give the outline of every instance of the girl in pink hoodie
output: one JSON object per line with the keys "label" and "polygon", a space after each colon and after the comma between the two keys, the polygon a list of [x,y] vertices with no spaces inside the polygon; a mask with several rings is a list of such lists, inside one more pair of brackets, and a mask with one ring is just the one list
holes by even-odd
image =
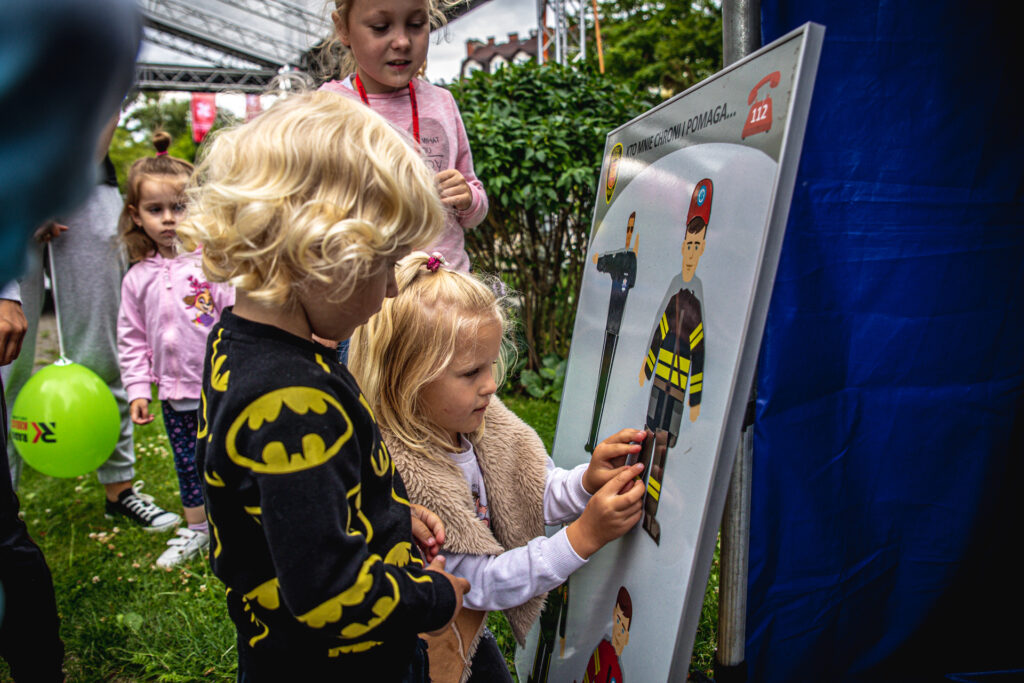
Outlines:
{"label": "girl in pink hoodie", "polygon": [[179,529],[156,564],[161,567],[173,567],[202,552],[209,544],[209,531],[195,455],[203,363],[207,334],[224,308],[233,304],[234,292],[229,286],[205,282],[198,252],[179,254],[176,227],[185,214],[184,188],[194,168],[188,162],[166,155],[171,136],[157,132],[153,140],[157,155],[135,161],[129,172],[124,207],[119,224],[119,235],[133,264],[123,280],[117,328],[120,370],[134,424],[147,424],[155,418],[149,411],[152,383],[157,384],[165,425],[174,455],[187,529]]}

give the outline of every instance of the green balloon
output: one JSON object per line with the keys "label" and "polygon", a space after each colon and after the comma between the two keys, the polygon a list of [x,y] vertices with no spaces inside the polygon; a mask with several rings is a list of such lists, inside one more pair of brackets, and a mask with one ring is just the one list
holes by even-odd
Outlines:
{"label": "green balloon", "polygon": [[63,359],[41,369],[30,378],[19,392],[11,410],[11,435],[16,448],[26,462],[39,472],[56,477],[73,477],[93,471],[108,459],[117,443],[120,432],[120,415],[116,401],[108,386],[96,373],[82,365]]}

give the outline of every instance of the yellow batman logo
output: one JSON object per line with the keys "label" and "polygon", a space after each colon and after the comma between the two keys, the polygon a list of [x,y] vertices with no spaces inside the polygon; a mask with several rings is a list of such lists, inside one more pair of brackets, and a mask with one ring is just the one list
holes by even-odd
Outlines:
{"label": "yellow batman logo", "polygon": [[274,577],[244,595],[245,599],[251,601],[255,600],[260,606],[268,610],[276,610],[280,607],[279,584],[278,579]]}
{"label": "yellow batman logo", "polygon": [[371,455],[370,460],[371,466],[375,474],[379,477],[385,476],[390,471],[391,460],[385,444],[381,439],[376,457]]}
{"label": "yellow batman logo", "polygon": [[229,379],[230,371],[221,373],[221,370],[226,360],[226,356],[219,353],[218,348],[222,339],[223,327],[218,332],[217,338],[212,345],[210,358],[211,364],[210,383],[212,388],[218,391],[222,392],[226,391]]}
{"label": "yellow batman logo", "polygon": [[[372,567],[382,559],[379,555],[372,554],[364,562],[357,576],[350,587],[305,614],[297,615],[297,619],[312,628],[321,629],[328,623],[335,623],[341,620],[344,608],[361,604],[373,586],[374,578]],[[346,638],[360,637],[387,618],[397,605],[399,600],[399,589],[396,581],[388,574],[383,574],[392,584],[393,594],[384,596],[378,599],[371,609],[373,616],[367,624],[351,623],[341,630],[341,635]]]}
{"label": "yellow batman logo", "polygon": [[398,543],[389,551],[385,557],[384,562],[390,564],[400,567],[404,567],[408,565],[412,558],[412,547],[411,543],[403,541]]}
{"label": "yellow batman logo", "polygon": [[342,654],[362,652],[373,648],[382,645],[382,641],[363,641],[363,642],[332,648],[328,650],[328,657],[337,657]]}
{"label": "yellow batman logo", "polygon": [[[284,474],[297,472],[319,466],[331,459],[351,437],[354,431],[352,422],[344,409],[333,396],[321,390],[309,387],[294,386],[276,390],[262,396],[251,403],[240,413],[228,430],[225,446],[229,458],[238,465],[256,472],[271,474]],[[239,452],[237,441],[240,430],[244,427],[254,433],[266,424],[274,423],[281,419],[304,415],[309,412],[334,418],[335,413],[337,422],[344,425],[343,433],[328,446],[320,434],[311,432],[298,436],[299,444],[292,444],[293,452],[281,441],[266,442],[258,458],[252,454]],[[287,408],[292,415],[282,415],[282,408]]]}
{"label": "yellow batman logo", "polygon": [[208,435],[207,402],[206,403],[205,389],[203,389],[200,396],[201,404],[198,414],[198,421],[197,440],[201,440]]}

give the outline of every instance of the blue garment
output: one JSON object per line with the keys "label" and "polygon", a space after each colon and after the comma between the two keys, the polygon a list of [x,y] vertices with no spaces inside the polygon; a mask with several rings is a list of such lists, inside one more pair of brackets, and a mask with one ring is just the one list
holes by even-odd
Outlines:
{"label": "blue garment", "polygon": [[19,0],[0,2],[0,284],[20,275],[26,238],[45,221],[78,205],[94,185],[97,156],[94,143],[133,81],[134,58],[141,38],[140,16],[133,0]]}
{"label": "blue garment", "polygon": [[908,681],[941,679],[954,672],[1021,668],[1024,656],[1013,620],[1024,607],[1019,565],[1005,557],[1024,532],[1024,498],[1015,491],[1024,473],[1024,303],[1024,131],[1020,126],[1015,16],[1009,3],[970,7],[954,1],[821,3],[815,0],[766,0],[761,3],[765,43],[810,20],[827,27],[787,229],[760,356],[752,494],[747,644],[751,681]]}
{"label": "blue garment", "polygon": [[350,343],[350,339],[340,340],[337,349],[339,363],[347,365],[347,359]]}

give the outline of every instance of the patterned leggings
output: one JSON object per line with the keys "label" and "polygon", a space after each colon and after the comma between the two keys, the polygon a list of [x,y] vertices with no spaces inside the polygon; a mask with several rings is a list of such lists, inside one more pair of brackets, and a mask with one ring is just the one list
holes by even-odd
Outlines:
{"label": "patterned leggings", "polygon": [[177,473],[182,504],[186,507],[199,507],[205,505],[195,459],[198,422],[197,411],[176,411],[164,400],[161,404],[166,429],[173,452],[175,466]]}

